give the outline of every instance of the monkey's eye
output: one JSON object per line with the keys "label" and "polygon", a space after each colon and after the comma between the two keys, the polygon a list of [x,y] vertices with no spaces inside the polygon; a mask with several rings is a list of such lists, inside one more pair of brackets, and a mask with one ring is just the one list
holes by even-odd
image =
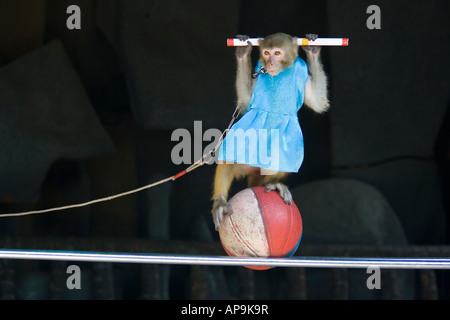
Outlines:
{"label": "monkey's eye", "polygon": [[277,56],[282,54],[282,52],[281,51],[277,51],[276,50],[275,55],[277,55]]}
{"label": "monkey's eye", "polygon": [[268,51],[264,51],[263,54],[266,56],[270,54]]}

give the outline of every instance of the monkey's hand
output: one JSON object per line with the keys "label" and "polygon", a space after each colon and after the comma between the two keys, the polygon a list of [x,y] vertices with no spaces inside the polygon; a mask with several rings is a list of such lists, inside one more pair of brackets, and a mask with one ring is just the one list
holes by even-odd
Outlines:
{"label": "monkey's hand", "polygon": [[[320,46],[302,46],[302,49],[308,54],[312,53],[313,54],[317,54],[320,52],[321,48]],[[311,41],[315,41],[318,37],[318,35],[316,34],[308,33],[310,34],[306,34],[305,37],[306,38]]]}
{"label": "monkey's hand", "polygon": [[274,190],[278,190],[282,199],[283,199],[286,204],[291,204],[293,200],[293,198],[287,186],[281,183],[276,183],[274,184],[267,184],[266,187],[266,191],[267,193]]}
{"label": "monkey's hand", "polygon": [[309,33],[305,35],[305,39],[306,38],[311,41],[315,41],[318,37],[318,34],[315,34]]}
{"label": "monkey's hand", "polygon": [[215,230],[219,232],[220,225],[223,219],[225,214],[233,214],[232,210],[224,196],[220,196],[220,197],[214,200],[212,211],[213,219],[215,226]]}
{"label": "monkey's hand", "polygon": [[249,40],[248,42],[249,36],[245,35],[238,35],[236,36],[239,40],[243,41],[247,41],[247,43],[248,45],[244,47],[237,47],[236,51],[236,55],[238,59],[242,59],[246,57],[251,53],[252,49],[252,45]]}

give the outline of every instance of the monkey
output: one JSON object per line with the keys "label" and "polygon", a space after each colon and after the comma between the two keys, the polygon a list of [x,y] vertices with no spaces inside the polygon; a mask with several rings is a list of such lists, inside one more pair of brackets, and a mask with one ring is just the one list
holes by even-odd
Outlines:
{"label": "monkey", "polygon": [[[246,46],[236,48],[237,69],[235,82],[238,106],[242,116],[229,130],[219,150],[218,162],[215,173],[212,198],[213,202],[212,212],[215,228],[217,232],[225,214],[233,214],[228,204],[228,193],[233,181],[248,176],[248,187],[264,185],[267,193],[276,189],[286,204],[291,204],[293,200],[288,187],[281,182],[291,173],[298,171],[303,161],[303,138],[297,115],[303,103],[317,113],[325,113],[329,108],[327,85],[327,78],[320,59],[321,46],[306,46],[302,47],[306,54],[306,62],[298,56],[297,38],[284,33],[276,33],[259,40],[259,61],[253,74],[251,59],[252,46],[249,41]],[[252,150],[251,142],[245,141],[233,149],[233,143],[240,132],[249,132],[250,128],[267,135],[255,134],[258,139],[266,138],[266,148],[278,145],[278,149],[273,149],[271,154],[277,161],[271,166],[261,161],[249,161]],[[307,40],[316,40],[317,34],[306,34]],[[268,137],[266,131],[270,129],[275,134]],[[247,40],[249,36],[236,36],[241,40]],[[264,146],[258,144],[260,156]],[[251,134],[243,136],[250,139]]]}

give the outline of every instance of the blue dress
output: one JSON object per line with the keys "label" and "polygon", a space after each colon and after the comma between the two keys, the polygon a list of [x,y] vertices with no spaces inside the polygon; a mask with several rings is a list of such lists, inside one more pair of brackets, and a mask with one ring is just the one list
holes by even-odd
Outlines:
{"label": "blue dress", "polygon": [[[306,80],[308,76],[308,70],[306,62],[298,56],[294,63],[276,76],[272,76],[268,73],[259,75],[253,91],[248,109],[241,119],[232,126],[226,136],[219,150],[218,161],[241,163],[256,167],[282,172],[298,172],[304,157],[304,150],[303,137],[297,114],[303,103]],[[257,62],[256,71],[261,67],[261,63]]]}

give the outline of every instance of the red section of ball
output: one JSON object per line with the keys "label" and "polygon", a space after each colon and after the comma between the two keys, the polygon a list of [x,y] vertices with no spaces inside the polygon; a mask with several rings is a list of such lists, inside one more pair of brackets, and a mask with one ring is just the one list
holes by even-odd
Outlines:
{"label": "red section of ball", "polygon": [[262,212],[262,216],[265,224],[267,241],[268,240],[270,256],[275,257],[283,257],[289,254],[299,243],[302,233],[302,221],[300,213],[295,203],[288,205],[284,201],[276,191],[267,193],[264,187],[254,187],[253,189],[260,205]]}
{"label": "red section of ball", "polygon": [[[232,256],[249,257],[253,256],[268,257],[289,257],[294,254],[300,242],[303,229],[302,221],[300,213],[295,203],[289,205],[285,203],[277,191],[266,192],[266,187],[254,187],[252,188],[243,190],[230,199],[229,203],[233,211],[233,215],[227,215],[221,225],[219,232],[221,243],[228,255]],[[259,270],[269,269],[271,267],[248,266],[248,268]]]}

